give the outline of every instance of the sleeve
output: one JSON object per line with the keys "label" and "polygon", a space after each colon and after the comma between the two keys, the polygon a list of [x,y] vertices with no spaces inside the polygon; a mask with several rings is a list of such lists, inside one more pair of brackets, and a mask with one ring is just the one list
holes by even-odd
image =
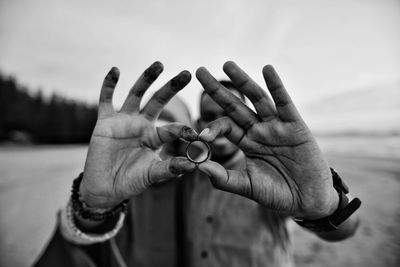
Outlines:
{"label": "sleeve", "polygon": [[111,245],[110,239],[105,241],[91,244],[80,244],[74,243],[65,238],[64,234],[62,233],[61,220],[62,211],[59,211],[57,215],[57,226],[55,232],[41,254],[33,265],[35,267],[48,267],[52,266],[67,267],[114,267],[121,266],[116,261],[113,249]]}

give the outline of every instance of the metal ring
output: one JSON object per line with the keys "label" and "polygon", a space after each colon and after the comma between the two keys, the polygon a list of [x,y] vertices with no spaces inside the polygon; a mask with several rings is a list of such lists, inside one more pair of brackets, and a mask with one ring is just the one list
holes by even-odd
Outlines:
{"label": "metal ring", "polygon": [[[194,140],[189,143],[186,148],[186,156],[188,160],[196,164],[200,164],[208,160],[211,154],[211,150],[209,145],[206,141],[200,140]],[[195,142],[200,142],[204,144],[206,146],[207,150],[207,155],[204,160],[198,161],[197,161],[190,156],[189,151],[189,147]]]}

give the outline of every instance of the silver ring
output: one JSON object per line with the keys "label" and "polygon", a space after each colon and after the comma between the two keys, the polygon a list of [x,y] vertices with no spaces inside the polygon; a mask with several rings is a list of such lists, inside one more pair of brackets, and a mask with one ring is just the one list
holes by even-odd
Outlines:
{"label": "silver ring", "polygon": [[[188,160],[196,164],[200,164],[208,160],[211,154],[211,150],[209,145],[206,141],[200,140],[194,140],[189,143],[186,148],[186,156]],[[195,142],[200,142],[204,144],[206,146],[207,150],[207,155],[204,160],[197,161],[190,156],[189,151],[189,147]]]}

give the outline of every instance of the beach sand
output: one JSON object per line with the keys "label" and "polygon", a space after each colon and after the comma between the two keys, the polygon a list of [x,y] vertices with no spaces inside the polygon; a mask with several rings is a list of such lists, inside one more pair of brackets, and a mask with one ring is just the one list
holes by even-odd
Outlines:
{"label": "beach sand", "polygon": [[[363,145],[357,149],[353,148],[351,140],[334,141],[325,139],[321,141],[323,149],[331,166],[339,172],[351,189],[351,194],[358,197],[363,201],[362,208],[357,212],[361,219],[360,228],[354,237],[343,242],[331,243],[319,239],[314,235],[295,225],[293,230],[294,257],[296,266],[322,266],[326,267],[341,266],[400,266],[400,234],[397,230],[400,217],[400,158],[393,149],[374,154],[374,149]],[[56,211],[66,203],[72,181],[82,170],[86,153],[86,146],[42,146],[40,147],[1,147],[0,155],[0,266],[22,267],[31,265],[38,256],[54,230],[56,219]],[[393,140],[386,140],[386,146],[392,147]],[[337,146],[342,147],[347,143],[346,149],[336,150]],[[377,149],[383,148],[378,141]]]}

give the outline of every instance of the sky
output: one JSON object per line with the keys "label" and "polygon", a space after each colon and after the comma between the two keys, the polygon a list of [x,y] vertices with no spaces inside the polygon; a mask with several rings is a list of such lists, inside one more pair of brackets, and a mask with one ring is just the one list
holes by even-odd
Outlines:
{"label": "sky", "polygon": [[222,1],[212,0],[126,1],[38,0],[34,1],[10,0],[0,0],[0,69],[2,73],[15,76],[21,83],[35,90],[41,89],[47,95],[56,92],[64,96],[93,103],[97,101],[102,80],[112,66],[120,67],[121,77],[114,96],[115,106],[120,106],[133,83],[147,66],[159,59],[164,65],[164,72],[152,87],[149,95],[183,69],[189,70],[193,75],[192,82],[179,94],[188,104],[195,117],[198,113],[198,98],[201,88],[193,73],[200,66],[205,66],[218,78],[226,78],[222,70],[223,63],[228,60],[234,60],[264,87],[261,71],[264,65],[271,64],[275,66],[295,102],[300,106],[349,91],[400,85],[400,0],[339,0],[335,1],[319,0],[285,1],[252,0]]}

